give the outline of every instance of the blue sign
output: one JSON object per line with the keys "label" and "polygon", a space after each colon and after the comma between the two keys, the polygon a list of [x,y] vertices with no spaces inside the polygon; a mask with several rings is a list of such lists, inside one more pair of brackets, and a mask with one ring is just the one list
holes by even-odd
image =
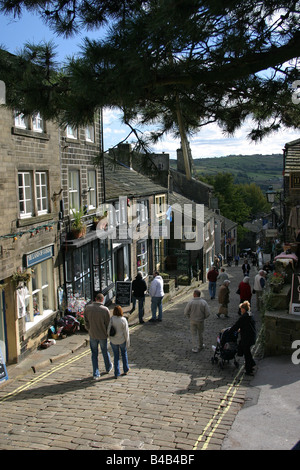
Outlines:
{"label": "blue sign", "polygon": [[0,383],[5,380],[8,380],[7,370],[6,368],[4,359],[2,354],[1,347],[0,350]]}
{"label": "blue sign", "polygon": [[48,259],[52,258],[52,257],[54,253],[54,245],[51,245],[31,253],[25,255],[25,259],[26,267],[30,267],[34,265],[38,264]]}

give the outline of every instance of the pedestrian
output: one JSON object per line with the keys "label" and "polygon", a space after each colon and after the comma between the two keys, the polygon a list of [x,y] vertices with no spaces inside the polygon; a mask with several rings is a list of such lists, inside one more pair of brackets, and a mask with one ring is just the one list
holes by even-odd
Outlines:
{"label": "pedestrian", "polygon": [[240,304],[241,316],[235,324],[230,328],[229,333],[240,332],[240,341],[238,345],[238,355],[241,356],[243,355],[245,359],[245,367],[246,375],[253,375],[253,369],[255,365],[255,362],[252,356],[251,350],[251,346],[255,344],[256,334],[255,323],[250,311],[250,303],[246,301]]}
{"label": "pedestrian", "polygon": [[[123,365],[123,375],[125,375],[129,372],[128,357],[127,350],[130,345],[130,340],[128,323],[125,317],[123,317],[123,311],[120,305],[114,306],[113,315],[111,318],[107,329],[107,333],[109,337],[114,356],[114,375],[117,379],[120,375],[119,354],[121,350],[122,363]],[[113,324],[116,333],[112,336],[110,334],[110,329]]]}
{"label": "pedestrian", "polygon": [[[245,276],[243,280],[239,284],[237,292],[240,296],[240,303],[242,303],[245,301],[249,301],[250,305],[251,303],[251,299],[252,295],[250,283],[250,278],[247,276]],[[241,314],[240,309],[239,309],[238,313],[239,315]]]}
{"label": "pedestrian", "polygon": [[240,257],[238,256],[240,255],[236,254],[234,260],[235,258],[235,266],[238,266]]}
{"label": "pedestrian", "polygon": [[210,314],[209,306],[205,300],[200,298],[201,294],[200,290],[195,289],[193,295],[193,300],[189,301],[184,311],[184,315],[190,319],[190,326],[192,341],[192,351],[196,353],[204,348],[203,339],[204,325],[204,321]]}
{"label": "pedestrian", "polygon": [[147,291],[147,285],[143,277],[141,272],[138,272],[136,277],[132,284],[132,290],[133,296],[132,294],[133,303],[132,310],[129,312],[131,313],[135,310],[136,306],[136,302],[138,301],[138,309],[139,323],[144,323],[143,317],[144,313],[145,292]]}
{"label": "pedestrian", "polygon": [[250,270],[251,269],[250,264],[249,264],[247,259],[245,259],[243,265],[242,264],[242,269],[244,276],[249,276]]}
{"label": "pedestrian", "polygon": [[226,318],[230,317],[228,315],[229,293],[230,295],[229,286],[230,282],[229,280],[225,280],[219,290],[218,297],[218,301],[220,305],[217,315],[218,319],[223,313]]}
{"label": "pedestrian", "polygon": [[[161,322],[162,320],[162,302],[164,295],[163,284],[163,280],[162,278],[156,270],[153,274],[154,277],[151,283],[150,287],[149,292],[151,299],[151,306],[152,318],[148,321],[151,322],[157,322],[155,321]],[[156,320],[156,312],[158,308],[158,317]]]}
{"label": "pedestrian", "polygon": [[215,266],[212,266],[210,270],[208,271],[207,275],[207,279],[209,282],[209,292],[211,299],[214,299],[216,294],[216,283],[218,276],[218,272]]}
{"label": "pedestrian", "polygon": [[104,294],[98,293],[94,301],[86,305],[84,312],[84,319],[85,325],[90,337],[90,344],[93,373],[93,378],[96,380],[100,378],[100,374],[98,360],[99,344],[100,346],[105,365],[106,373],[110,372],[112,368],[112,365],[109,353],[107,347],[107,330],[110,320],[110,316],[109,309],[104,304]]}
{"label": "pedestrian", "polygon": [[254,279],[253,293],[256,293],[256,302],[257,310],[260,311],[262,307],[262,302],[263,290],[265,286],[266,278],[266,273],[264,270],[260,270]]}
{"label": "pedestrian", "polygon": [[217,278],[217,279],[220,283],[220,285],[222,285],[224,281],[224,280],[228,280],[229,278],[228,274],[225,272],[225,268],[221,268],[220,273]]}

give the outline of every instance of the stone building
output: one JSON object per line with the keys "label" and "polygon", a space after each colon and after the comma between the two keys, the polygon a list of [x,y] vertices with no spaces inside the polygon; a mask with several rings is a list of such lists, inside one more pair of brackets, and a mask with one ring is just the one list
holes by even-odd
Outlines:
{"label": "stone building", "polygon": [[0,243],[0,279],[2,289],[0,307],[0,346],[6,362],[16,362],[38,343],[57,311],[57,292],[58,274],[57,265],[58,249],[57,242],[59,235],[57,224],[59,215],[59,206],[57,197],[60,191],[60,168],[59,131],[56,125],[50,122],[45,122],[39,113],[33,116],[25,116],[1,107],[0,118],[1,202],[0,209],[1,214]]}

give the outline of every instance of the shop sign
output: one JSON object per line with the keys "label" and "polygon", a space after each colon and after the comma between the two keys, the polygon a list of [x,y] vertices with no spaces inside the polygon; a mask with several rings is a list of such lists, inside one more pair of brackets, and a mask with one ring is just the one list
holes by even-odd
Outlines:
{"label": "shop sign", "polygon": [[116,305],[126,306],[130,306],[131,302],[131,295],[132,283],[129,281],[117,281],[116,284],[116,292],[115,301]]}
{"label": "shop sign", "polygon": [[290,306],[290,312],[291,314],[300,315],[300,273],[295,273],[297,274],[293,274],[292,284],[292,288]]}
{"label": "shop sign", "polygon": [[40,263],[44,261],[53,257],[54,253],[54,245],[51,245],[46,247],[28,254],[25,254],[25,265],[27,268]]}

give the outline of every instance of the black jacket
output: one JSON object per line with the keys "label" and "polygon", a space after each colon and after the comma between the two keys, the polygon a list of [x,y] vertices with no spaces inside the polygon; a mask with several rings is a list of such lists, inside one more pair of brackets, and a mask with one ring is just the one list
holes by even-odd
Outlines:
{"label": "black jacket", "polygon": [[145,281],[142,279],[138,279],[135,279],[132,284],[132,292],[135,298],[136,297],[144,297],[145,295],[145,291],[147,290],[147,286]]}
{"label": "black jacket", "polygon": [[245,313],[241,315],[241,316],[235,324],[231,327],[230,332],[234,332],[240,330],[241,344],[246,346],[250,346],[254,344],[255,344],[256,338],[256,333],[255,322],[252,316],[247,313]]}

